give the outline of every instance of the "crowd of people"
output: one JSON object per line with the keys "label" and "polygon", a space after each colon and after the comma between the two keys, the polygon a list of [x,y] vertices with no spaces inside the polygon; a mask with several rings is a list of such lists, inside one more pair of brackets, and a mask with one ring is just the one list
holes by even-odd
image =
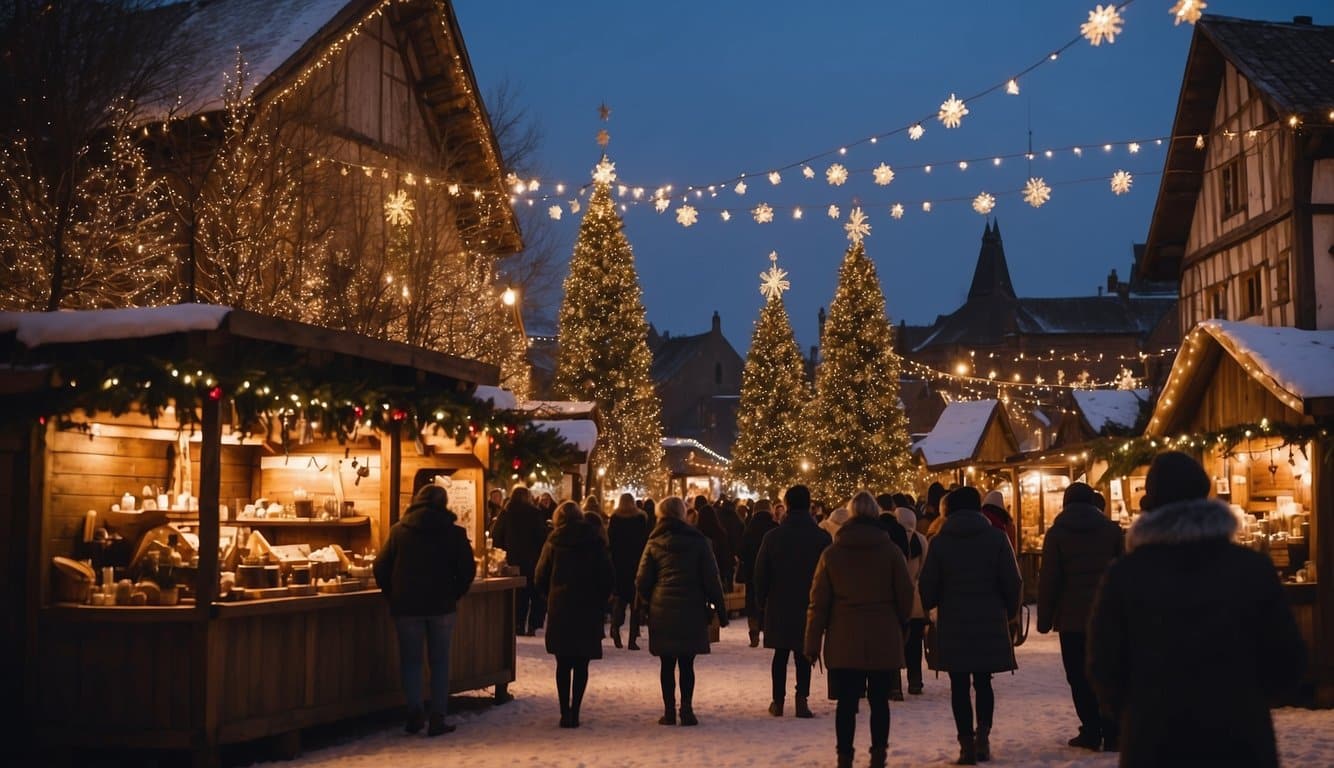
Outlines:
{"label": "crowd of people", "polygon": [[[492,541],[526,580],[514,606],[519,634],[543,633],[547,652],[554,656],[561,728],[578,728],[590,661],[601,657],[608,633],[616,649],[640,650],[640,631],[647,629],[649,654],[659,658],[664,725],[694,726],[695,663],[730,620],[724,594],[743,583],[749,645],[772,651],[770,716],[786,714],[789,666],[795,669],[792,715],[809,720],[813,668],[822,666],[829,699],[836,701],[834,725],[837,765],[853,765],[856,717],[863,698],[870,709],[870,766],[886,765],[892,704],[908,697],[924,692],[923,664],[947,676],[962,766],[989,761],[996,706],[992,675],[1017,670],[1015,650],[1023,592],[1015,551],[1016,527],[1000,493],[935,483],[920,501],[905,493],[857,492],[847,503],[829,509],[798,484],[776,499],[638,499],[623,493],[608,513],[597,497],[559,502],[521,486],[491,493],[487,509]],[[1183,453],[1163,453],[1149,467],[1142,513],[1127,531],[1107,516],[1102,495],[1081,481],[1066,488],[1063,509],[1046,532],[1037,593],[1037,631],[1056,631],[1079,728],[1069,747],[1120,753],[1121,765],[1278,765],[1269,705],[1296,686],[1304,671],[1305,648],[1272,566],[1263,556],[1231,543],[1238,524],[1227,506],[1208,498],[1211,484],[1198,462]],[[394,529],[374,571],[395,615],[410,732],[446,733],[444,696],[454,606],[472,581],[472,557],[441,488],[428,485]],[[432,681],[429,713],[423,709],[423,646],[428,647]]]}

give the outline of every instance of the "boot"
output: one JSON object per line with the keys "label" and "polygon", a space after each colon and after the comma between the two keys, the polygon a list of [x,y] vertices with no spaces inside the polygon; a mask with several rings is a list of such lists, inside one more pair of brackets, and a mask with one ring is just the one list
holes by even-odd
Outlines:
{"label": "boot", "polygon": [[434,713],[430,715],[430,720],[427,731],[427,735],[432,737],[444,734],[452,733],[456,730],[456,726],[446,723],[444,714]]}
{"label": "boot", "polygon": [[559,703],[560,711],[560,715],[559,728],[567,728],[572,727],[570,724],[570,707],[563,697]]}
{"label": "boot", "polygon": [[760,638],[759,632],[752,629],[749,633],[749,647],[755,648],[759,646]]}
{"label": "boot", "polygon": [[977,754],[976,745],[972,734],[958,736],[958,740],[960,747],[960,751],[959,756],[955,763],[957,765],[977,765]]}
{"label": "boot", "polygon": [[771,716],[780,717],[783,715],[783,700],[773,700],[769,706],[768,711]]}
{"label": "boot", "polygon": [[658,725],[676,725],[677,721],[676,717],[675,700],[664,700],[664,715],[658,721]]}
{"label": "boot", "polygon": [[869,768],[886,768],[887,762],[887,748],[882,747],[880,748],[872,747],[870,751],[870,759]]}
{"label": "boot", "polygon": [[611,635],[613,642],[615,648],[619,649],[623,647],[622,642],[621,634],[619,626],[613,626],[611,630]]}
{"label": "boot", "polygon": [[853,768],[854,763],[853,761],[854,755],[850,752],[839,752],[837,755],[837,764],[838,768]]}
{"label": "boot", "polygon": [[420,732],[426,726],[425,718],[421,710],[417,709],[410,712],[406,721],[404,730],[407,734],[414,735]]}
{"label": "boot", "polygon": [[991,756],[989,742],[989,727],[985,728],[977,728],[975,736],[975,751],[978,762],[986,762],[990,760]]}
{"label": "boot", "polygon": [[640,650],[640,646],[638,645],[636,636],[632,636],[629,641],[627,648],[632,651],[636,651]]}
{"label": "boot", "polygon": [[1067,742],[1068,746],[1085,749],[1098,752],[1102,744],[1102,740],[1101,735],[1088,728],[1081,727],[1078,735]]}
{"label": "boot", "polygon": [[680,711],[680,722],[682,726],[698,726],[698,720],[695,716],[690,708],[683,706]]}
{"label": "boot", "polygon": [[809,709],[807,696],[797,696],[795,706],[795,717],[805,719],[814,717],[813,712]]}

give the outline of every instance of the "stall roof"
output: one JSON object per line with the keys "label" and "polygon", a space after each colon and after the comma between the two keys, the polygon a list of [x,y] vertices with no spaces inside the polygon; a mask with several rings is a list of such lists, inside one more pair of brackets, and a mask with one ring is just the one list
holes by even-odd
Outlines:
{"label": "stall roof", "polygon": [[679,477],[695,474],[713,474],[725,471],[731,461],[694,438],[664,437],[660,441],[664,451],[664,461],[671,475]]}
{"label": "stall roof", "polygon": [[[930,470],[949,468],[976,460],[990,426],[997,420],[1004,420],[1003,409],[999,401],[994,399],[956,401],[947,406],[931,431],[914,446],[913,451],[923,459]],[[1008,434],[1009,450],[1006,455],[1017,450],[1013,434]],[[1008,426],[1001,425],[1008,432]]]}
{"label": "stall roof", "polygon": [[554,431],[567,442],[586,454],[592,451],[595,446],[598,435],[597,425],[592,420],[582,419],[564,419],[562,420],[535,420],[530,423],[536,428],[543,430],[549,429]]}
{"label": "stall roof", "polygon": [[492,385],[479,385],[474,392],[474,398],[484,402],[489,400],[496,410],[515,410],[517,401],[512,391]]}
{"label": "stall roof", "polygon": [[592,401],[527,400],[518,404],[516,410],[550,418],[560,418],[585,417],[591,416],[596,410],[596,403]]}
{"label": "stall roof", "polygon": [[1094,434],[1102,434],[1109,428],[1132,429],[1137,426],[1142,406],[1150,397],[1150,391],[1146,389],[1114,390],[1081,390],[1077,389],[1072,391],[1072,395],[1079,412],[1086,421],[1089,428]]}
{"label": "stall roof", "polygon": [[204,304],[181,304],[172,306],[80,311],[36,312],[0,312],[0,333],[14,332],[18,341],[30,349],[51,344],[142,338],[183,332],[217,330],[231,311],[229,307]]}

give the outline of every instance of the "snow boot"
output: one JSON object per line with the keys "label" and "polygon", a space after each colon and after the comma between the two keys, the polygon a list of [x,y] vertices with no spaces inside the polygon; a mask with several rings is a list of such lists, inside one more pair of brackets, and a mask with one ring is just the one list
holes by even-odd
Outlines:
{"label": "snow boot", "polygon": [[872,747],[870,751],[870,759],[869,768],[886,768],[887,762],[887,747]]}
{"label": "snow boot", "polygon": [[977,765],[977,754],[976,745],[972,734],[958,736],[960,748],[959,756],[955,763],[957,765]]}
{"label": "snow boot", "polygon": [[975,751],[978,762],[988,762],[991,758],[989,739],[989,727],[987,728],[978,728],[975,735]]}
{"label": "snow boot", "polygon": [[623,647],[620,629],[620,626],[613,626],[611,630],[611,635],[613,642],[615,648],[619,649]]}
{"label": "snow boot", "polygon": [[780,717],[783,715],[783,709],[784,705],[782,700],[775,700],[769,705],[768,712],[771,716]]}
{"label": "snow boot", "polygon": [[795,717],[804,719],[813,718],[815,714],[809,709],[808,702],[808,697],[804,696],[797,696],[795,706]]}

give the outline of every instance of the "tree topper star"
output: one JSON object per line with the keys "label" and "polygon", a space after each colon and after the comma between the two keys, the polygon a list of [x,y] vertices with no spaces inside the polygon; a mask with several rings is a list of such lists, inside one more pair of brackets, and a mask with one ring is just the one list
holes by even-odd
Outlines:
{"label": "tree topper star", "polygon": [[854,207],[850,213],[849,220],[844,226],[848,239],[855,244],[860,244],[863,239],[870,234],[871,227],[867,220],[867,218],[860,207]]}
{"label": "tree topper star", "polygon": [[600,120],[604,121],[608,120],[612,111],[610,107],[605,102],[600,104],[598,111]]}
{"label": "tree topper star", "polygon": [[615,168],[615,164],[605,157],[603,158],[594,169],[592,177],[595,182],[601,184],[609,184],[616,179]]}
{"label": "tree topper star", "polygon": [[770,268],[765,272],[760,273],[761,282],[760,291],[767,299],[775,299],[780,298],[783,291],[790,288],[790,282],[786,280],[787,272],[776,267],[777,253],[775,251],[770,253],[769,258],[771,262]]}

